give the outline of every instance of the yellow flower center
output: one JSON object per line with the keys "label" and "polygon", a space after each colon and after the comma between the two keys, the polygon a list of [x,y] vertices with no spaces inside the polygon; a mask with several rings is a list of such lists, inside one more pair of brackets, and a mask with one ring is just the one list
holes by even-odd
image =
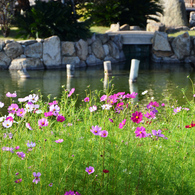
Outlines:
{"label": "yellow flower center", "polygon": [[140,117],[136,116],[137,119]]}

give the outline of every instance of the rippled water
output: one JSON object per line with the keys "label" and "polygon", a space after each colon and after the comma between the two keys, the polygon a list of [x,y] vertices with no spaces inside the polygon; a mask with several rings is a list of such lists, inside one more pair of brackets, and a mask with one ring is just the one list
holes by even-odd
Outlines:
{"label": "rippled water", "polygon": [[[30,79],[23,79],[17,76],[17,72],[10,72],[7,70],[0,70],[0,101],[8,105],[10,103],[9,98],[5,97],[6,92],[12,92],[16,91],[19,97],[24,97],[31,93],[31,89],[35,92],[40,89],[42,93],[46,100],[48,94],[52,94],[51,98],[56,97],[60,97],[62,90],[61,86],[64,85],[68,88],[76,88],[75,93],[80,95],[80,100],[85,97],[85,90],[89,84],[92,91],[93,90],[104,90],[104,84],[100,80],[104,77],[103,66],[97,66],[80,69],[76,69],[75,73],[75,77],[67,80],[66,73],[66,69],[56,70],[49,70],[27,71],[31,77]],[[182,97],[181,88],[186,88],[188,98],[193,96],[191,84],[187,76],[189,75],[191,79],[195,81],[195,73],[191,68],[189,64],[159,64],[151,63],[147,60],[142,60],[140,64],[139,75],[137,82],[133,85],[129,85],[129,77],[130,63],[112,64],[112,72],[114,77],[113,83],[115,87],[116,92],[123,91],[127,93],[132,92],[132,89],[139,93],[138,99],[142,101],[143,97],[140,93],[148,89],[150,96],[154,96],[156,100],[162,99],[162,93],[168,96],[171,94],[175,98],[181,103],[185,102]]]}

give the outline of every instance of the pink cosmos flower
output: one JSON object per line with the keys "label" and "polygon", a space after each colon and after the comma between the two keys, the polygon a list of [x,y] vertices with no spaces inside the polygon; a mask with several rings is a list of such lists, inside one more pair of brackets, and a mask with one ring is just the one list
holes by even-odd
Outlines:
{"label": "pink cosmos flower", "polygon": [[53,183],[50,183],[49,186],[52,187],[53,185]]}
{"label": "pink cosmos flower", "polygon": [[4,103],[0,102],[0,108],[4,107]]}
{"label": "pink cosmos flower", "polygon": [[32,181],[37,184],[40,180],[40,178],[38,178],[42,175],[40,174],[42,173],[38,172],[39,173],[33,172],[33,176],[36,178]]}
{"label": "pink cosmos flower", "polygon": [[42,126],[48,126],[49,123],[47,119],[43,118],[41,119],[39,119],[38,122],[38,126],[44,127]]}
{"label": "pink cosmos flower", "polygon": [[106,101],[107,97],[107,95],[104,95],[100,97],[100,103],[102,101]]}
{"label": "pink cosmos flower", "polygon": [[137,94],[138,93],[133,92],[132,94],[126,94],[125,97],[128,98],[136,98]]}
{"label": "pink cosmos flower", "polygon": [[15,175],[17,176],[19,173],[18,171]]}
{"label": "pink cosmos flower", "polygon": [[149,119],[154,119],[155,117],[155,113],[151,111],[152,112],[147,112],[144,116]]}
{"label": "pink cosmos flower", "polygon": [[154,107],[159,107],[159,104],[156,102],[152,102],[152,101],[147,105]]}
{"label": "pink cosmos flower", "polygon": [[132,114],[131,120],[135,123],[139,123],[143,120],[142,119],[143,116],[141,112],[136,111],[136,112]]}
{"label": "pink cosmos flower", "polygon": [[122,122],[122,123],[119,124],[119,127],[121,130],[126,123],[126,119],[125,118]]}
{"label": "pink cosmos flower", "polygon": [[175,114],[181,111],[182,107],[180,106],[179,108],[178,106],[175,110],[174,108],[174,112]]}
{"label": "pink cosmos flower", "polygon": [[72,88],[69,93],[68,96],[69,97],[74,93],[75,89],[76,88]]}
{"label": "pink cosmos flower", "polygon": [[86,102],[89,102],[90,101],[89,97],[88,97],[84,98],[85,103]]}
{"label": "pink cosmos flower", "polygon": [[15,91],[12,95],[9,91],[7,94],[6,92],[6,96],[9,97],[17,97],[17,95]]}
{"label": "pink cosmos flower", "polygon": [[108,131],[104,130],[100,132],[100,136],[103,137],[107,137],[108,135]]}
{"label": "pink cosmos flower", "polygon": [[14,182],[17,183],[23,182],[22,181],[21,177],[20,179],[18,179]]}
{"label": "pink cosmos flower", "polygon": [[2,150],[5,151],[11,151],[9,152],[14,153],[13,149],[14,151],[14,148],[10,147],[2,147]]}
{"label": "pink cosmos flower", "polygon": [[26,123],[26,127],[30,130],[33,130],[31,126],[30,127],[30,123]]}
{"label": "pink cosmos flower", "polygon": [[166,105],[163,103],[160,105],[163,107]]}
{"label": "pink cosmos flower", "polygon": [[28,96],[24,98],[18,98],[19,103],[20,102],[24,102],[28,101]]}
{"label": "pink cosmos flower", "polygon": [[89,130],[95,135],[100,135],[101,129],[103,128],[96,126],[98,125],[94,126],[96,127],[92,126],[92,129]]}
{"label": "pink cosmos flower", "polygon": [[17,104],[11,104],[8,108],[8,113],[12,113],[15,114],[18,109],[19,108]]}
{"label": "pink cosmos flower", "polygon": [[89,111],[92,112],[96,111],[97,110],[97,106],[93,105],[92,107],[89,107]]}
{"label": "pink cosmos flower", "polygon": [[60,122],[61,122],[65,121],[65,117],[61,115],[58,115],[57,117],[57,121]]}
{"label": "pink cosmos flower", "polygon": [[58,104],[58,101],[54,101],[47,104],[51,105],[49,106],[54,105]]}
{"label": "pink cosmos flower", "polygon": [[25,157],[25,153],[21,152],[17,152],[16,154],[19,155],[17,156],[23,159]]}
{"label": "pink cosmos flower", "polygon": [[61,143],[65,140],[62,139],[59,139],[59,140],[54,141],[57,143]]}
{"label": "pink cosmos flower", "polygon": [[85,170],[88,174],[92,174],[95,170],[94,167],[90,166],[85,168],[87,169]]}
{"label": "pink cosmos flower", "polygon": [[137,127],[135,132],[136,136],[137,137],[142,138],[147,137],[147,134],[144,127]]}
{"label": "pink cosmos flower", "polygon": [[25,115],[26,111],[25,112],[24,108],[20,108],[22,109],[18,109],[16,112],[16,115],[20,117],[23,117]]}
{"label": "pink cosmos flower", "polygon": [[51,111],[47,112],[45,112],[44,115],[46,117],[52,116],[53,114],[53,112]]}

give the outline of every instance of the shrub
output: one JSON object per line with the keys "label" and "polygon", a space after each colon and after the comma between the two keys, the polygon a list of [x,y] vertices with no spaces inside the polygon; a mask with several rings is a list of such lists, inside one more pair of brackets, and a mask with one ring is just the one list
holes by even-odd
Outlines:
{"label": "shrub", "polygon": [[84,22],[80,22],[76,21],[82,16],[72,12],[72,7],[71,3],[63,4],[61,2],[57,2],[49,1],[48,3],[37,0],[35,6],[34,6],[23,15],[18,15],[16,18],[16,23],[19,28],[19,32],[18,36],[22,36],[25,38],[33,37],[34,38],[45,38],[50,36],[55,35],[59,36],[61,40],[76,40],[82,38],[84,39],[91,34],[89,29],[90,23],[88,19]]}
{"label": "shrub", "polygon": [[[159,5],[159,0],[120,0],[122,1],[114,0],[105,0],[103,1],[93,1],[86,3],[81,4],[80,7],[81,8],[85,7],[87,11],[88,12],[84,14],[86,18],[91,17],[95,25],[101,25],[108,26],[112,23],[115,23],[120,22],[121,25],[125,24],[134,25],[138,25],[144,27],[146,26],[146,23],[147,19],[153,17],[150,15],[156,15],[157,12],[163,13],[162,8],[160,4]],[[151,18],[155,20],[157,19],[153,18]]]}

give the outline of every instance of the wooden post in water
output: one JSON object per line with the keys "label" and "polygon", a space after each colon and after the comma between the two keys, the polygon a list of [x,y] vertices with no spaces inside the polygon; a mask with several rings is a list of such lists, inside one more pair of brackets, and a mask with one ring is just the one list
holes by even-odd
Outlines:
{"label": "wooden post in water", "polygon": [[67,73],[67,77],[74,77],[75,67],[74,65],[68,64],[66,66]]}
{"label": "wooden post in water", "polygon": [[104,61],[104,74],[108,76],[112,75],[111,61]]}
{"label": "wooden post in water", "polygon": [[140,61],[136,59],[132,59],[131,62],[131,66],[129,78],[129,82],[132,83],[137,81],[138,75],[139,65]]}

